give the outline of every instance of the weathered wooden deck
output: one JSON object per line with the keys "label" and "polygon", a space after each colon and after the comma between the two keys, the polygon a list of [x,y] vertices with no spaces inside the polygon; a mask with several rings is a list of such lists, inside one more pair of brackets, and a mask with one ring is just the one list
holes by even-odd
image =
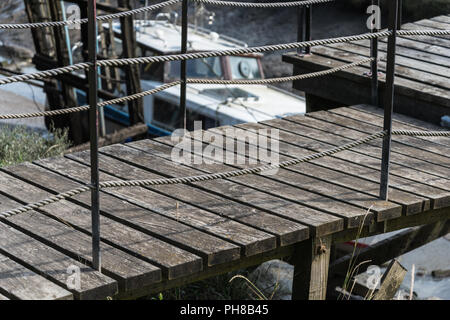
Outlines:
{"label": "weathered wooden deck", "polygon": [[[381,139],[348,151],[280,170],[273,176],[253,175],[189,184],[107,189],[101,192],[101,236],[102,274],[91,269],[91,218],[89,193],[43,207],[37,212],[29,212],[13,216],[0,222],[0,299],[104,299],[108,297],[129,298],[145,295],[272,259],[291,256],[295,267],[294,298],[319,298],[324,296],[331,243],[354,239],[362,223],[364,236],[450,219],[450,140],[446,138],[423,138],[394,136],[392,147],[390,202],[378,200],[381,153]],[[237,125],[241,130],[278,128],[280,161],[302,156],[343,144],[381,130],[382,120],[378,108],[363,105],[268,121],[262,123]],[[81,153],[3,168],[0,173],[0,207],[2,211],[80,186],[89,180],[89,152]],[[140,179],[189,176],[212,172],[229,171],[237,167],[219,163],[183,165],[173,163],[170,159],[173,144],[169,136],[100,148],[101,180]],[[404,116],[395,115],[394,129],[434,129],[429,126]],[[80,267],[80,287],[69,289],[66,284],[70,276],[68,268]],[[221,133],[226,127],[210,129]]]}
{"label": "weathered wooden deck", "polygon": [[[443,115],[450,115],[450,38],[446,36],[398,37],[396,51],[395,107],[394,111],[433,123],[439,124]],[[307,107],[309,111],[314,111],[343,106],[348,106],[363,103],[371,103],[371,90],[370,63],[323,77],[294,82],[294,88],[306,92]],[[284,61],[294,64],[294,74],[300,74],[323,70],[347,63],[359,61],[370,56],[370,40],[365,40],[347,43],[322,46],[312,48],[312,55],[300,56],[294,53],[284,55]],[[411,23],[402,24],[402,29],[406,30],[429,29],[450,29],[450,15],[444,15]],[[379,39],[379,61],[380,103],[384,98],[385,73],[387,54],[387,39]]]}

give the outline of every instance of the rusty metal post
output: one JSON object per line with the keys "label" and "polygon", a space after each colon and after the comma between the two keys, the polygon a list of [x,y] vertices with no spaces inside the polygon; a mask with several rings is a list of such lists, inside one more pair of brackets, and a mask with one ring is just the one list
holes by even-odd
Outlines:
{"label": "rusty metal post", "polygon": [[[312,16],[312,4],[307,6],[299,6],[297,10],[297,42],[311,41]],[[299,48],[297,52],[300,54],[310,54],[312,48],[309,47],[305,48]]]}
{"label": "rusty metal post", "polygon": [[[180,94],[180,124],[182,124],[185,130],[187,126],[186,121],[186,89],[187,67],[187,60],[181,60],[180,77],[181,84],[180,85],[181,89]],[[187,53],[188,24],[188,0],[182,0],[182,20],[181,49],[181,53]]]}
{"label": "rusty metal post", "polygon": [[395,63],[396,51],[396,33],[398,25],[398,10],[399,0],[389,1],[389,21],[388,30],[392,33],[388,39],[386,78],[385,98],[384,105],[384,129],[387,134],[383,139],[381,172],[380,189],[380,198],[384,200],[388,200],[389,176],[390,155],[391,149],[392,116],[393,113],[394,97]]}
{"label": "rusty metal post", "polygon": [[[374,59],[371,63],[371,99],[372,105],[377,106],[379,105],[379,97],[378,90],[379,92],[378,79],[378,38],[373,38],[375,39],[371,39],[370,48],[371,53],[371,57]],[[379,32],[376,19],[374,25],[370,32],[374,33]],[[380,0],[372,0],[372,5],[376,5],[376,6],[380,7]]]}
{"label": "rusty metal post", "polygon": [[[308,5],[305,9],[305,41],[311,41],[312,23],[312,5]],[[306,49],[305,47],[305,54],[310,54],[311,52],[311,47],[307,47]]]}
{"label": "rusty metal post", "polygon": [[88,74],[89,88],[89,102],[90,108],[89,115],[90,147],[91,169],[91,208],[92,230],[92,260],[93,268],[100,271],[101,269],[100,242],[100,229],[99,206],[99,176],[98,153],[99,120],[98,107],[98,80],[97,57],[97,23],[96,0],[88,0],[88,41],[89,61],[91,64]]}

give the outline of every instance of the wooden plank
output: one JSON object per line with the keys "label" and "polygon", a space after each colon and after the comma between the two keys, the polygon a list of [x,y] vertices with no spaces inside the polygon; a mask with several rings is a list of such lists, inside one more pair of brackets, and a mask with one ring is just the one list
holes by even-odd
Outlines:
{"label": "wooden plank", "polygon": [[[288,168],[288,170],[301,173],[312,178],[317,178],[335,184],[376,197],[379,195],[379,179],[373,182],[360,178],[362,175],[349,174],[352,170],[352,163],[344,163],[344,170],[340,171],[335,171],[335,167],[334,163],[328,166],[318,166],[314,162],[323,163],[327,163],[327,160],[318,159],[311,163],[302,163]],[[402,205],[405,214],[412,214],[428,210],[430,206],[430,200],[401,191],[395,190],[391,190],[390,201]],[[294,145],[297,139],[298,141],[298,136],[282,131],[278,133],[280,137],[279,143],[280,161],[286,161],[298,157],[302,157],[314,153],[313,151],[300,148]],[[237,125],[236,127],[247,130],[253,130],[267,129],[268,127],[261,124],[247,123],[249,124]],[[356,170],[365,168],[356,166]],[[273,127],[277,127],[276,123]],[[251,135],[251,131],[247,133]],[[264,134],[262,130],[260,134]]]}
{"label": "wooden plank", "polygon": [[[397,47],[396,51],[401,55],[408,56],[408,53],[411,53],[411,50],[415,50],[411,58],[417,59],[421,61],[426,61],[431,64],[440,65],[446,67],[450,66],[450,61],[448,60],[449,52],[448,48],[443,47],[438,45],[429,44],[417,41],[420,37],[413,38],[415,37],[398,37]],[[387,46],[387,39],[380,39],[379,44],[380,45],[379,50],[386,50]]]}
{"label": "wooden plank", "polygon": [[[448,67],[432,64],[425,61],[409,58],[414,56],[416,52],[415,50],[410,50],[407,58],[398,54],[396,58],[396,75],[410,80],[432,85],[444,89],[449,89],[450,87],[448,81],[450,76]],[[370,57],[369,47],[370,49],[370,43],[362,41],[357,44],[350,43],[329,45],[323,48],[326,49],[330,48],[361,55],[363,57]],[[386,69],[387,53],[381,49],[378,54],[380,60],[378,64],[379,70],[384,73]]]}
{"label": "wooden plank", "polygon": [[331,236],[321,238],[315,238],[310,240],[304,244],[300,244],[297,248],[292,260],[290,262],[294,264],[294,273],[292,293],[292,300],[325,300],[326,296],[329,264],[331,248]]}
{"label": "wooden plank", "polygon": [[[262,210],[271,214],[279,216],[310,226],[313,232],[320,234],[327,234],[335,232],[343,228],[343,219],[322,212],[305,206],[282,199],[246,186],[245,184],[239,184],[239,179],[235,183],[228,179],[212,181],[207,184],[201,183],[192,185],[205,191],[208,191],[231,200],[232,199],[246,206],[251,206],[253,210]],[[148,166],[142,166],[142,163],[151,163],[159,166],[164,169],[165,174],[169,174],[172,176],[185,176],[202,174],[212,172],[201,166],[182,166],[175,164],[170,161],[171,147],[151,140],[142,140],[131,144],[127,144],[125,148],[117,146],[113,146],[101,149],[101,152],[120,159],[128,161],[134,165],[144,169],[148,170]],[[227,195],[234,190],[236,191],[231,196]],[[135,148],[134,152],[130,149],[128,146]],[[235,214],[240,214],[240,211],[236,211]]]}
{"label": "wooden plank", "polygon": [[74,295],[70,292],[28,269],[5,256],[0,255],[0,293],[7,295],[10,299],[33,300],[72,300]]}
{"label": "wooden plank", "polygon": [[[436,208],[448,207],[449,202],[449,195],[448,188],[443,190],[432,185],[438,183],[442,188],[442,181],[435,176],[407,168],[402,165],[391,163],[391,170],[392,182],[391,186],[404,188],[413,192],[416,187],[422,186],[418,195],[425,195],[432,200],[431,207]],[[313,129],[314,128],[320,127],[321,123],[310,118],[305,118],[300,124],[296,122],[277,119],[261,123],[268,125],[275,125],[284,129],[280,133],[281,136],[285,131],[299,136],[293,144],[317,152],[328,150],[335,146],[350,142],[348,139],[341,140],[333,134]],[[356,167],[350,167],[356,174],[360,171],[360,175],[371,179],[376,182],[379,181],[379,171],[381,167],[381,161],[379,153],[369,148],[366,152],[360,152],[356,149],[344,151],[336,154],[329,158],[323,158],[319,160],[322,162],[328,162],[329,166],[337,168],[345,172],[349,172],[349,167],[352,163],[356,165],[370,169],[373,169],[372,172]],[[304,126],[305,123],[311,125],[311,127]],[[370,150],[372,150],[372,155],[370,155]],[[340,159],[346,162],[338,161]]]}
{"label": "wooden plank", "polygon": [[[303,135],[307,135],[320,141],[324,141],[334,145],[341,145],[367,136],[369,134],[334,124],[323,119],[327,118],[320,112],[316,112],[314,116],[300,117],[295,116],[285,118],[286,120],[295,122],[299,125],[296,127]],[[395,166],[398,174],[415,180],[421,178],[419,181],[426,183],[432,183],[431,185],[449,191],[448,178],[448,169],[424,160],[399,153],[393,147],[391,155],[391,169],[393,164],[397,164],[401,166]],[[380,158],[379,150],[381,143],[380,141],[372,141],[372,142],[362,145],[352,151],[375,158]],[[317,118],[320,114],[322,120]],[[426,178],[425,182],[422,178]]]}
{"label": "wooden plank", "polygon": [[[426,27],[430,29],[443,30],[448,30],[449,27],[448,24],[444,23],[434,20],[427,19],[423,19],[421,20],[415,21],[414,20],[413,25],[417,26],[421,26]],[[447,35],[438,35],[440,36],[435,36],[437,37],[445,39],[450,39],[450,37]]]}
{"label": "wooden plank", "polygon": [[[447,56],[437,55],[436,51],[440,52],[443,54],[448,54],[449,50],[434,46],[423,46],[423,45],[412,48],[399,45],[396,51],[396,64],[398,64],[441,76],[447,78],[449,77],[448,73],[448,69],[450,66],[450,62]],[[346,51],[352,51],[353,48],[360,54],[364,56],[371,56],[368,50],[370,47],[370,40],[362,40],[360,41],[356,41],[349,43],[350,47],[342,46],[338,46],[335,48],[340,48]],[[383,57],[383,61],[386,61],[387,43],[384,41],[379,41],[379,53]],[[427,49],[430,51],[423,51]]]}
{"label": "wooden plank", "polygon": [[[9,218],[4,222],[13,227],[29,235],[43,243],[83,263],[91,264],[91,237],[61,222],[57,221],[37,212],[31,211],[30,212],[14,216]],[[102,242],[101,244],[102,260],[102,273],[118,281],[119,290],[125,291],[130,289],[134,289],[145,284],[149,285],[161,281],[161,269]],[[17,202],[13,201],[6,196],[0,195],[0,211],[12,209],[17,207]]]}
{"label": "wooden plank", "polygon": [[403,281],[403,280],[407,273],[407,269],[402,266],[396,259],[393,259],[386,270],[381,279],[381,284],[379,289],[373,297],[373,300],[392,300],[400,287]]}
{"label": "wooden plank", "polygon": [[43,244],[29,236],[0,222],[0,253],[6,256],[13,257],[15,261],[26,267],[36,273],[56,283],[62,287],[67,288],[67,284],[70,274],[68,271],[69,267],[78,268],[79,272],[79,285],[69,289],[74,295],[75,299],[105,299],[108,297],[113,297],[118,291],[117,282],[84,264],[63,254],[52,248]]}
{"label": "wooden plank", "polygon": [[[363,103],[370,103],[370,79],[367,75],[370,69],[366,66],[353,68],[335,74],[315,79],[308,79],[308,81],[294,81],[295,88],[331,101],[335,101],[338,99],[341,104],[351,105]],[[450,108],[450,98],[449,91],[438,88],[399,77],[396,77],[396,107],[395,111],[421,118],[426,119],[435,123],[440,122],[440,118],[447,113],[448,108]],[[325,57],[318,54],[306,56],[301,59],[293,54],[283,56],[283,61],[293,63],[297,73],[306,73],[318,71],[340,66],[344,63],[362,59],[359,56],[347,58],[348,62],[336,56],[330,57]],[[384,90],[384,76],[382,73],[379,78],[380,82],[380,93],[382,97]],[[322,89],[324,83],[328,84],[326,90]],[[433,108],[426,108],[429,104],[433,104]]]}
{"label": "wooden plank", "polygon": [[[448,175],[448,171],[450,167],[450,159],[444,155],[438,154],[442,148],[446,148],[445,146],[435,145],[413,137],[393,136],[392,139],[392,152],[402,154],[409,157],[421,160],[432,165],[434,165],[433,168],[438,168],[439,172]],[[350,130],[357,135],[367,135],[382,131],[382,128],[366,123],[362,123],[358,121],[342,116],[331,110],[329,111],[322,111],[309,114],[308,116],[319,120],[328,122],[334,125],[344,128],[343,130]],[[375,140],[366,145],[381,145],[381,141]]]}
{"label": "wooden plank", "polygon": [[[266,123],[237,125],[237,127],[248,128],[256,128],[263,124],[265,128],[270,128],[274,127],[287,129],[291,131],[279,130],[280,144],[280,150],[290,155],[299,157],[333,148],[333,144],[321,142],[313,139],[305,135],[301,136],[294,133],[297,129],[298,125],[281,120],[274,120]],[[356,177],[368,180],[378,184],[380,180],[380,165],[375,165],[374,169],[363,164],[372,162],[371,158],[349,150],[334,155],[330,157],[325,157],[311,161],[311,163]],[[401,176],[391,175],[390,195],[392,201],[400,201],[405,198],[405,194],[396,192],[395,190],[407,191],[420,197],[426,197],[431,201],[430,207],[436,209],[450,205],[450,193],[412,180],[406,179]],[[334,183],[343,183],[350,186],[351,180],[347,183],[344,181],[337,181]],[[423,202],[423,210],[427,209],[429,203]],[[283,142],[289,141],[288,144]]]}
{"label": "wooden plank", "polygon": [[[314,175],[308,176],[300,169],[294,170],[290,168],[288,169],[281,169],[277,171],[276,175],[266,177],[262,175],[252,175],[244,178],[249,179],[253,179],[254,183],[259,189],[266,190],[276,190],[276,195],[293,198],[299,192],[293,186],[303,190],[325,196],[337,201],[342,201],[337,205],[342,205],[342,202],[360,207],[366,210],[376,213],[377,222],[400,216],[402,211],[401,207],[395,204],[380,200],[374,197],[371,197],[356,190],[349,190],[323,180],[316,179]],[[223,133],[226,127],[209,129],[210,132]],[[226,138],[224,143],[231,143],[242,144],[242,142]],[[234,150],[238,150],[237,154],[242,154],[239,150],[248,150],[244,144],[244,148],[235,147]],[[210,145],[217,145],[214,140]],[[282,158],[280,161],[286,160]],[[249,136],[252,134],[248,132]],[[239,165],[236,167],[243,167]]]}
{"label": "wooden plank", "polygon": [[[177,200],[191,204],[205,210],[212,212],[266,232],[276,235],[280,245],[286,245],[305,240],[308,234],[306,226],[267,213],[211,193],[206,192],[184,184],[176,184],[174,185],[164,185],[153,187],[148,187],[148,189],[170,196]],[[139,156],[139,151],[122,145],[116,145],[107,150],[118,157],[118,159],[102,154],[99,155],[99,163],[102,171],[121,179],[156,179],[165,177],[129,164],[120,160],[129,160],[131,155]],[[69,156],[67,157],[88,165],[90,156],[88,152],[83,152]],[[126,154],[122,158],[121,154]],[[247,212],[244,216],[242,212]]]}
{"label": "wooden plank", "polygon": [[[395,71],[396,77],[401,77],[413,81],[420,82],[421,84],[432,85],[441,89],[448,90],[450,87],[447,75],[448,73],[448,68],[445,68],[424,63],[424,64],[416,60],[408,59],[400,56],[396,58],[396,67]],[[348,53],[352,55],[357,54],[361,56],[359,60],[370,56],[369,49],[350,43],[343,44],[335,44],[324,47],[320,47],[317,51],[326,56],[330,56],[334,50],[338,50],[344,53]],[[381,51],[379,53],[380,60],[378,63],[379,71],[385,73],[386,68],[386,62],[387,58],[385,52]],[[410,52],[411,57],[415,52]],[[318,53],[315,50],[314,53]]]}
{"label": "wooden plank", "polygon": [[450,25],[450,16],[446,15],[443,15],[439,16],[430,18],[430,20],[436,21]]}
{"label": "wooden plank", "polygon": [[[393,136],[393,141],[397,142],[422,150],[439,155],[436,159],[436,161],[443,160],[441,165],[450,167],[450,146],[445,146],[434,143],[431,137],[427,138],[404,136]],[[344,117],[348,119],[356,120],[356,122],[362,125],[355,130],[361,130],[361,127],[377,130],[383,129],[382,125],[383,119],[351,108],[335,108],[337,109],[330,110],[330,112]],[[402,129],[409,130],[411,128],[395,124],[393,129]],[[352,121],[348,126],[354,128],[355,121]],[[433,155],[429,155],[425,159],[430,159]],[[421,152],[421,154],[426,155],[425,153]],[[363,125],[364,122],[367,125]]]}
{"label": "wooden plank", "polygon": [[[421,90],[425,89],[426,90],[431,86],[438,92],[442,92],[442,97],[450,97],[450,94],[448,88],[448,84],[445,78],[437,78],[441,81],[434,80],[436,76],[432,76],[426,72],[417,71],[398,65],[396,65],[395,75],[396,73],[395,85],[399,86],[398,91],[406,95],[411,95],[412,93],[408,92],[407,89]],[[312,49],[313,55],[320,55],[330,60],[334,60],[346,63],[352,63],[367,58],[366,54],[362,55],[356,52],[347,50],[341,50],[340,47],[325,46],[321,46]],[[366,71],[359,73],[360,77],[366,75],[371,70],[368,68],[362,68]],[[379,77],[379,82],[384,83],[385,81],[385,75],[383,72]],[[382,73],[385,69],[385,63],[379,62],[380,70]],[[359,69],[352,68],[345,70],[345,73],[352,73]],[[315,58],[307,58],[311,61],[318,60]],[[379,56],[383,56],[382,51]],[[424,81],[420,80],[424,77]]]}
{"label": "wooden plank", "polygon": [[[143,260],[159,267],[163,270],[163,274],[170,279],[180,277],[192,273],[196,273],[202,269],[202,259],[195,255],[173,246],[141,232],[107,218],[102,217],[100,222],[102,228],[101,239],[107,243]],[[68,223],[72,226],[82,231],[90,233],[91,227],[90,210],[66,202],[56,203],[51,209],[43,208],[47,214],[53,216],[53,212],[59,212],[54,217],[58,220]],[[9,187],[0,187],[0,190],[8,190],[14,198],[24,203],[30,203],[47,198],[53,194],[30,184],[19,179],[0,174],[0,181]],[[58,176],[40,168],[29,164],[14,166],[10,170],[17,176],[37,184],[41,183],[50,184],[52,178],[63,180]],[[61,186],[60,192],[65,189],[69,190],[72,186],[65,184],[65,187]]]}
{"label": "wooden plank", "polygon": [[[420,42],[426,44],[437,45],[446,48],[450,48],[450,40],[444,38],[442,38],[446,36],[439,37],[441,36],[418,36],[414,37],[414,41]],[[402,29],[407,30],[429,30],[434,28],[432,28],[420,25],[413,23],[409,23],[402,25]],[[413,37],[408,37],[411,38]]]}
{"label": "wooden plank", "polygon": [[[240,250],[238,246],[204,233],[174,220],[153,213],[145,209],[124,201],[105,193],[101,193],[100,197],[102,214],[109,218],[101,217],[102,230],[106,231],[106,235],[118,237],[121,233],[127,235],[120,239],[113,239],[119,241],[119,245],[128,245],[137,246],[141,243],[151,244],[157,241],[155,245],[148,248],[151,257],[159,258],[165,251],[169,257],[162,256],[163,264],[174,263],[186,252],[180,251],[166,252],[170,246],[163,245],[165,249],[157,250],[162,252],[150,253],[160,246],[161,242],[165,242],[202,256],[206,259],[207,265],[219,264],[228,261],[238,259],[240,255]],[[49,214],[86,230],[90,230],[91,225],[90,218],[90,197],[89,193],[84,193],[74,198],[76,203],[83,205],[84,207],[65,201],[63,207],[58,203],[45,206],[42,210]],[[12,174],[19,174],[24,179],[29,181],[34,179],[33,171],[46,176],[46,189],[52,192],[58,192],[63,188],[68,189],[80,186],[80,184],[35,165],[25,164],[17,167]],[[41,199],[51,194],[40,191],[35,199]],[[143,252],[138,247],[137,251],[143,255],[148,253]],[[197,264],[198,257],[191,256]],[[143,236],[141,232],[149,234],[151,236]],[[115,228],[120,230],[111,230],[107,228]],[[172,257],[172,255],[180,255],[180,257]],[[73,212],[80,213],[74,216]],[[127,234],[136,234],[131,237]],[[154,240],[152,236],[161,241]]]}
{"label": "wooden plank", "polygon": [[[114,188],[105,192],[150,210],[187,224],[198,229],[220,237],[241,246],[243,254],[250,255],[258,253],[265,250],[272,250],[276,245],[276,237],[255,229],[184,203],[177,202],[171,198],[167,197],[155,192],[139,187],[128,188]],[[40,160],[38,163],[54,171],[80,181],[86,181],[85,178],[89,176],[90,171],[88,167],[67,158],[60,158],[49,160]],[[107,181],[116,180],[118,179],[103,173],[100,177],[101,181]]]}
{"label": "wooden plank", "polygon": [[1,294],[0,295],[0,301],[6,301],[10,299],[5,296]]}
{"label": "wooden plank", "polygon": [[[447,131],[446,129],[440,126],[414,118],[405,115],[394,113],[393,116],[393,123],[400,128],[404,128],[408,130],[419,130],[442,131]],[[383,110],[380,108],[368,105],[356,105],[349,108],[355,109],[381,117],[383,117]],[[442,144],[450,147],[450,139],[447,137],[431,137],[433,138],[422,137],[422,139],[432,141],[435,143]]]}
{"label": "wooden plank", "polygon": [[[326,219],[330,222],[329,214],[346,219],[347,227],[357,227],[366,219],[367,224],[371,221],[373,213],[367,214],[366,210],[314,193],[299,189],[279,182],[255,175],[248,175],[239,177],[226,179],[240,185],[226,188],[220,186],[225,184],[224,180],[216,180],[201,183],[202,187],[249,204],[256,203],[263,209],[282,214],[286,208],[290,208],[286,200],[310,207],[313,211],[302,208],[302,212],[306,212],[315,219]],[[199,165],[193,164],[188,164],[209,173],[214,172],[223,172],[233,170],[242,167],[242,165],[226,165],[222,163],[207,164],[203,163]],[[170,157],[173,145],[169,138],[157,138],[157,141],[162,142],[168,145],[165,150],[166,158]],[[176,166],[170,176],[179,176],[179,166]],[[147,144],[147,148],[151,149],[153,146]],[[140,145],[138,146],[144,150],[145,146]],[[323,214],[317,214],[320,210]],[[258,194],[256,199],[254,194]],[[165,166],[167,172],[168,168]]]}
{"label": "wooden plank", "polygon": [[381,265],[390,260],[400,256],[447,234],[450,230],[450,220],[445,221],[441,221],[423,226],[407,229],[389,238],[376,243],[360,250],[359,251],[357,257],[352,253],[336,260],[330,264],[330,275],[337,274],[343,276],[347,273],[350,261],[355,266],[364,261],[370,260],[372,265]]}

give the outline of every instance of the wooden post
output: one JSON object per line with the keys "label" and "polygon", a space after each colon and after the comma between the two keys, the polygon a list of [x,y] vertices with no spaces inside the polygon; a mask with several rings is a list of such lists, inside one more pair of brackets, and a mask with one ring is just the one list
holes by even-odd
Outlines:
{"label": "wooden post", "polygon": [[[56,56],[58,64],[58,67],[63,67],[71,64],[70,62],[68,49],[65,39],[65,31],[64,27],[54,27],[53,29],[55,49],[56,49]],[[83,131],[82,129],[83,125],[82,118],[80,113],[73,113],[68,115],[68,125],[70,129],[70,138],[75,145],[83,143],[88,138],[86,134],[83,138]],[[62,81],[60,83],[61,87],[61,91],[65,106],[69,108],[78,106],[73,87],[69,86],[66,82]],[[62,10],[64,10],[59,1],[52,1],[48,3],[51,15],[53,21],[62,21]],[[62,106],[58,106],[59,109]]]}
{"label": "wooden post", "polygon": [[[135,58],[136,40],[134,26],[134,17],[126,17],[120,19],[121,23],[121,27],[123,51],[123,58]],[[132,95],[141,92],[140,75],[139,66],[134,65],[124,66],[127,89],[127,95]],[[128,102],[129,117],[130,121],[130,126],[144,121],[143,110],[143,99],[136,99]],[[131,9],[130,0],[118,0],[118,5],[124,8]]]}
{"label": "wooden post", "polygon": [[394,258],[389,265],[382,278],[380,287],[377,293],[373,296],[373,300],[392,300],[399,288],[407,272],[407,270]]}
{"label": "wooden post", "polygon": [[291,263],[294,264],[294,275],[292,293],[292,300],[324,300],[326,296],[327,283],[332,237],[329,236],[318,238],[312,238],[306,241],[299,243],[291,259]]}

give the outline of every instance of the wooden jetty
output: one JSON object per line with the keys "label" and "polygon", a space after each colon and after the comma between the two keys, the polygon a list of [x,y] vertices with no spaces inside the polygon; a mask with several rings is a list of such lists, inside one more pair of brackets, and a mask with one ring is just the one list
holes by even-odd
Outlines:
{"label": "wooden jetty", "polygon": [[[450,205],[450,139],[440,138],[394,136],[392,145],[390,197],[388,202],[378,199],[381,156],[381,139],[335,155],[281,169],[273,176],[258,174],[204,182],[184,184],[104,189],[101,193],[101,245],[102,267],[101,273],[92,269],[90,193],[86,193],[2,220],[0,226],[0,299],[84,299],[135,298],[278,258],[291,257],[289,261],[295,265],[293,299],[324,299],[326,290],[331,244],[352,240],[361,232],[361,236],[376,234],[424,224],[441,223],[441,234],[449,231]],[[279,129],[279,160],[283,161],[332,148],[381,130],[382,120],[379,108],[359,105],[256,123],[236,125],[251,137],[257,129]],[[54,158],[2,168],[0,174],[0,211],[6,210],[81,186],[90,180],[89,153],[85,151]],[[169,136],[156,139],[109,146],[100,149],[101,181],[190,176],[213,172],[229,171],[249,164],[231,165],[216,162],[183,165],[170,161],[174,143]],[[394,129],[424,130],[432,128],[406,116],[394,114]],[[219,127],[192,135],[193,140],[206,133],[223,134],[228,127]],[[250,159],[252,155],[236,147],[236,152]],[[253,143],[231,141],[223,140],[232,144]]]}
{"label": "wooden jetty", "polygon": [[[398,37],[396,50],[395,107],[394,111],[436,124],[440,123],[442,116],[450,114],[450,39],[447,35],[446,36]],[[294,82],[294,88],[305,92],[308,111],[324,110],[338,106],[348,106],[363,103],[371,103],[371,88],[370,63],[323,77]],[[283,60],[294,65],[294,74],[300,74],[313,72],[339,66],[346,63],[359,61],[370,56],[370,40],[364,40],[341,44],[336,44],[316,47],[312,48],[312,54],[301,56],[295,53],[284,55]],[[406,30],[435,29],[450,29],[450,15],[443,15],[402,25],[402,29]],[[380,103],[384,97],[385,75],[387,55],[387,39],[379,39],[379,81]]]}

